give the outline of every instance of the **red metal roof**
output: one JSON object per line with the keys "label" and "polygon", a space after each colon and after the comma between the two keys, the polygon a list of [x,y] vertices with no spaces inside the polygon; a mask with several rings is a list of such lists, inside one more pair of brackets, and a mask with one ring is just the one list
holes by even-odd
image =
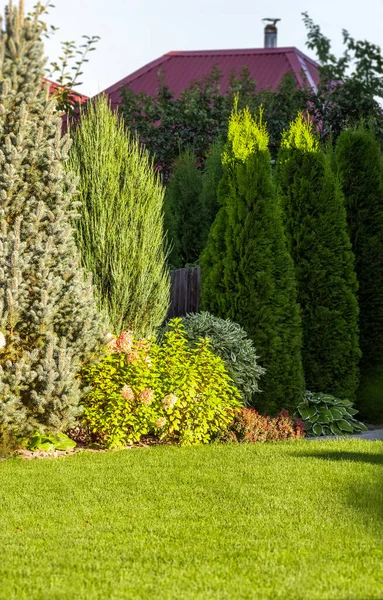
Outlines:
{"label": "red metal roof", "polygon": [[[65,88],[62,85],[50,80],[45,78],[44,82],[49,84],[49,93],[51,94],[58,90]],[[75,100],[81,104],[85,102],[89,99],[88,97],[84,95],[77,92],[72,92],[72,96],[73,96]]]}
{"label": "red metal roof", "polygon": [[189,85],[192,80],[199,80],[211,73],[213,67],[217,67],[222,72],[221,89],[225,92],[229,82],[230,76],[233,71],[239,75],[243,67],[247,67],[251,76],[255,79],[258,89],[269,89],[275,91],[284,75],[288,72],[293,72],[299,86],[303,85],[302,73],[305,73],[308,82],[314,90],[319,80],[318,67],[317,63],[294,47],[274,48],[226,50],[188,51],[176,51],[170,52],[153,61],[106,89],[103,93],[109,96],[113,109],[120,103],[120,91],[128,84],[135,93],[144,92],[150,95],[155,95],[159,86],[158,71],[163,70],[166,83],[171,91],[177,96]]}

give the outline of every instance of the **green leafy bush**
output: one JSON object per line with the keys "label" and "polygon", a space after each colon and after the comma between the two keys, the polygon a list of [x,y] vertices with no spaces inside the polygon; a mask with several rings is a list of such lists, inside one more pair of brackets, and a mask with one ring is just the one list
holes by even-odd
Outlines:
{"label": "green leafy bush", "polygon": [[356,420],[354,417],[358,412],[354,407],[351,401],[337,398],[329,394],[321,393],[315,393],[306,391],[304,400],[298,406],[294,417],[302,417],[308,436],[335,435],[343,435],[362,432],[367,429],[364,424]]}
{"label": "green leafy bush", "polygon": [[232,420],[232,413],[240,407],[240,393],[232,384],[222,359],[210,352],[208,340],[201,340],[193,347],[189,346],[181,319],[174,319],[165,335],[161,346],[150,340],[135,340],[130,332],[125,332],[109,344],[108,353],[97,362],[87,364],[82,371],[83,382],[91,387],[84,400],[83,424],[108,447],[122,446],[139,441],[144,436],[153,436],[160,440],[186,445],[210,442],[213,435],[228,428]]}
{"label": "green leafy bush", "polygon": [[239,325],[227,319],[222,319],[214,316],[208,312],[189,314],[182,318],[182,322],[185,328],[186,337],[191,345],[195,347],[201,338],[208,338],[210,343],[210,349],[223,359],[228,373],[241,393],[243,401],[246,405],[257,405],[256,395],[261,391],[258,384],[260,378],[265,373],[265,369],[258,364],[258,356],[252,341],[247,335],[246,331]]}
{"label": "green leafy bush", "polygon": [[304,422],[300,419],[296,420],[290,416],[287,410],[283,410],[275,417],[264,416],[259,414],[255,409],[243,408],[235,414],[230,429],[219,437],[219,441],[250,443],[276,441],[291,439],[299,439],[304,437],[305,433]]}

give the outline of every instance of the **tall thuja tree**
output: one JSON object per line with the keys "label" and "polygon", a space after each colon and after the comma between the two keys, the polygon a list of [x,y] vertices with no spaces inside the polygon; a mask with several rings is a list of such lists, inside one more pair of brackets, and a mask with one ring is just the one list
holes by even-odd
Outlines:
{"label": "tall thuja tree", "polygon": [[197,262],[202,248],[203,242],[206,237],[205,232],[207,226],[203,206],[201,202],[202,175],[196,164],[196,156],[189,146],[179,157],[175,164],[172,175],[167,187],[165,198],[165,223],[171,248],[169,261],[172,267],[181,268],[188,264]]}
{"label": "tall thuja tree", "polygon": [[300,114],[283,136],[277,167],[277,177],[280,185],[281,197],[288,243],[295,267],[299,301],[301,308],[303,328],[303,361],[307,387],[312,391],[331,393],[342,398],[354,399],[358,383],[358,364],[360,356],[358,323],[357,284],[352,250],[347,228],[344,200],[339,183],[332,171],[329,156],[322,152],[312,132],[311,122]]}
{"label": "tall thuja tree", "polygon": [[68,165],[69,170],[79,176],[79,199],[81,203],[81,218],[77,223],[77,239],[85,269],[93,274],[100,307],[107,314],[115,334],[129,328],[139,336],[151,336],[165,317],[168,309],[170,284],[164,248],[164,234],[163,213],[164,189],[154,169],[149,153],[141,147],[136,137],[130,134],[116,113],[111,110],[106,97],[102,96],[88,103],[75,132]]}
{"label": "tall thuja tree", "polygon": [[[272,177],[268,147],[268,135],[261,117],[257,122],[251,115],[249,110],[237,111],[236,106],[229,122],[228,139],[223,156],[225,175],[220,191],[222,207],[212,228],[212,234],[223,214],[224,234],[224,254],[218,249],[222,266],[222,278],[217,288],[204,291],[205,309],[214,309],[214,296],[220,297],[221,310],[217,316],[229,318],[242,326],[253,340],[259,353],[262,366],[266,368],[258,408],[269,413],[274,413],[281,408],[293,409],[298,404],[304,389],[303,373],[301,359],[301,325],[296,297],[296,287],[292,260],[288,252]],[[209,272],[205,276],[204,285],[209,284]],[[212,246],[211,238],[206,249]],[[209,269],[207,262],[202,266]]]}
{"label": "tall thuja tree", "polygon": [[205,225],[203,244],[205,244],[207,239],[210,228],[220,207],[218,197],[218,187],[223,175],[222,155],[224,144],[219,138],[212,146],[206,160],[203,172],[202,179],[201,199],[200,203],[204,213]]}
{"label": "tall thuja tree", "polygon": [[37,6],[34,16],[25,19],[23,1],[15,8],[10,0],[0,32],[0,252],[0,428],[2,435],[27,435],[36,430],[64,430],[73,424],[79,411],[80,390],[77,375],[81,363],[98,345],[101,335],[100,319],[96,311],[91,285],[81,268],[71,223],[75,215],[72,178],[64,172],[62,165],[70,145],[69,139],[61,137],[61,121],[55,110],[55,101],[49,98],[48,90],[42,87],[45,62],[41,37],[44,26],[40,21],[41,7]]}
{"label": "tall thuja tree", "polygon": [[365,418],[379,422],[383,421],[383,188],[382,157],[379,143],[370,129],[360,126],[358,128],[346,130],[340,134],[336,148],[336,165],[341,181],[345,198],[349,231],[356,261],[356,269],[359,285],[358,296],[360,311],[360,343],[362,354],[360,366],[361,378],[357,399],[359,408]]}
{"label": "tall thuja tree", "polygon": [[227,177],[225,171],[221,180],[218,186],[217,195],[219,204],[219,208],[215,218],[210,228],[205,246],[201,254],[199,261],[201,268],[201,307],[216,316],[226,318],[228,307],[227,303],[228,299],[224,282],[224,271],[226,259],[226,246],[225,237],[227,225],[227,209],[225,203],[227,192]]}

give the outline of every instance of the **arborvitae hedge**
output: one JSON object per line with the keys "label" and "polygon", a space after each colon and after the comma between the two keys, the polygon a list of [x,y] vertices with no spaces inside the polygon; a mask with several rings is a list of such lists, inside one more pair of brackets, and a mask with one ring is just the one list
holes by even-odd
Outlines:
{"label": "arborvitae hedge", "polygon": [[346,205],[348,226],[356,262],[356,270],[359,283],[358,295],[360,311],[360,343],[362,354],[360,366],[361,380],[357,398],[358,407],[363,417],[376,422],[383,422],[383,194],[382,159],[380,147],[372,131],[360,126],[359,128],[342,132],[338,140],[335,156],[338,173],[341,179]]}
{"label": "arborvitae hedge", "polygon": [[[256,122],[247,109],[239,112],[234,111],[230,120],[227,145],[223,157],[225,173],[225,182],[221,189],[221,201],[223,205],[212,228],[202,266],[203,271],[203,307],[221,317],[229,318],[241,325],[253,340],[260,356],[260,363],[266,370],[261,387],[263,391],[259,398],[259,410],[273,414],[281,408],[293,409],[300,402],[304,389],[304,384],[301,360],[301,325],[296,297],[296,289],[293,265],[286,245],[281,218],[272,178],[267,131],[261,120]],[[210,276],[215,267],[215,255],[222,274],[221,278]],[[208,254],[210,261],[204,259]]]}
{"label": "arborvitae hedge", "polygon": [[72,219],[76,216],[73,177],[64,172],[62,162],[66,158],[70,143],[67,137],[61,138],[61,118],[55,110],[55,100],[49,97],[49,90],[42,87],[45,63],[43,43],[44,24],[39,20],[43,9],[38,5],[34,16],[26,20],[22,2],[16,8],[10,1],[6,11],[5,23],[0,26],[0,196],[1,200],[0,215],[0,438],[15,435],[27,436],[36,431],[62,431],[73,425],[79,412],[80,389],[77,375],[82,361],[97,348],[103,337],[101,320],[96,310],[92,287],[81,267],[72,229]]}
{"label": "arborvitae hedge", "polygon": [[107,315],[115,334],[131,328],[137,336],[151,336],[165,318],[169,303],[169,292],[170,286],[164,249],[164,236],[163,213],[164,190],[147,151],[141,147],[137,139],[131,136],[115,112],[111,111],[106,97],[101,96],[94,101],[89,102],[74,135],[68,168],[79,177],[79,199],[81,203],[81,218],[77,223],[77,239],[85,268],[93,274],[100,307]]}
{"label": "arborvitae hedge", "polygon": [[172,248],[170,254],[169,261],[172,268],[181,268],[188,264],[192,264],[197,262],[203,246],[203,242],[205,238],[206,220],[201,199],[202,179],[201,171],[197,168],[195,155],[192,149],[188,148],[181,154],[174,167],[171,178],[167,186],[165,198],[165,223],[168,233],[168,238]]}
{"label": "arborvitae hedge", "polygon": [[341,398],[354,399],[358,383],[358,364],[360,356],[358,323],[357,284],[352,250],[347,228],[344,200],[338,181],[332,171],[329,157],[321,151],[312,133],[311,123],[300,115],[283,137],[277,167],[277,175],[280,186],[286,233],[291,254],[294,262],[303,327],[303,362],[307,387],[310,391],[330,393]]}

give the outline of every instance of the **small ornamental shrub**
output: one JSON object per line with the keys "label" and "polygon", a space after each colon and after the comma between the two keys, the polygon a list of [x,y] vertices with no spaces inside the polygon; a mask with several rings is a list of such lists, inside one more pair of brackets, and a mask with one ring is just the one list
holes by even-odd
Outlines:
{"label": "small ornamental shrub", "polygon": [[239,325],[229,320],[216,317],[207,312],[189,314],[181,319],[184,326],[187,339],[193,348],[203,338],[209,338],[211,351],[221,357],[224,362],[229,375],[240,392],[244,403],[250,405],[257,406],[257,395],[261,390],[259,386],[259,380],[266,370],[258,364],[258,356],[252,341],[247,335],[246,331]]}
{"label": "small ornamental shrub", "polygon": [[351,401],[337,398],[329,394],[321,393],[306,392],[304,400],[297,406],[297,411],[294,416],[303,419],[308,436],[334,435],[343,435],[362,432],[367,429],[364,424],[356,420],[353,416],[359,412],[354,409]]}
{"label": "small ornamental shrub", "polygon": [[288,411],[283,410],[276,417],[262,416],[255,409],[243,408],[235,414],[230,429],[219,436],[218,441],[252,443],[261,442],[278,441],[292,439],[300,439],[304,437],[305,433],[304,422],[300,419],[296,420],[289,415]]}
{"label": "small ornamental shrub", "polygon": [[137,442],[144,436],[153,436],[158,440],[186,445],[209,442],[213,436],[228,428],[233,419],[232,414],[240,407],[240,393],[232,384],[222,360],[210,351],[208,340],[202,340],[193,348],[189,346],[181,320],[174,319],[165,335],[161,346],[147,339],[135,340],[128,331],[110,343],[106,353],[99,362],[90,363],[83,368],[82,379],[90,387],[84,401],[83,423],[96,438],[108,447],[116,447]]}

